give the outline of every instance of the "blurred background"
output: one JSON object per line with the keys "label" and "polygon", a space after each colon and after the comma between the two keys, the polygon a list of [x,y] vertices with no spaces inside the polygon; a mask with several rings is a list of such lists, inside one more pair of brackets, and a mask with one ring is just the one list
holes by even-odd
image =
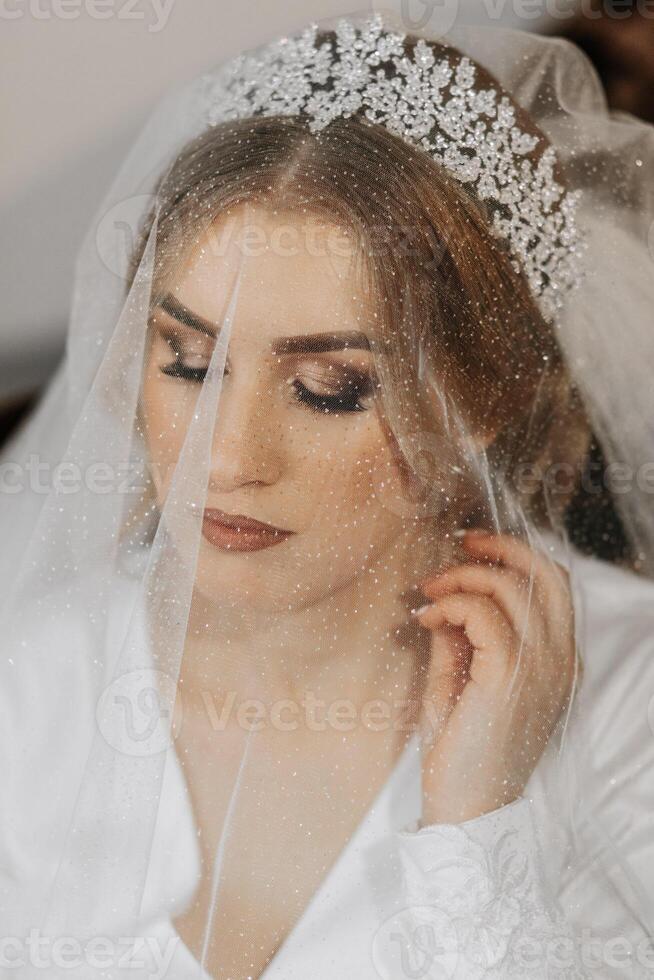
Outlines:
{"label": "blurred background", "polygon": [[[309,19],[327,19],[357,9],[352,0],[241,0],[235,5],[222,0],[0,0],[0,74],[4,96],[0,110],[4,154],[0,158],[0,445],[29,410],[63,354],[76,252],[92,217],[129,146],[154,103],[164,92],[232,54],[298,28]],[[654,120],[654,2],[643,0],[455,0],[456,18],[476,22],[502,22],[522,29],[566,35],[580,45],[595,62],[614,106]],[[393,0],[383,4],[418,22],[449,0]]]}

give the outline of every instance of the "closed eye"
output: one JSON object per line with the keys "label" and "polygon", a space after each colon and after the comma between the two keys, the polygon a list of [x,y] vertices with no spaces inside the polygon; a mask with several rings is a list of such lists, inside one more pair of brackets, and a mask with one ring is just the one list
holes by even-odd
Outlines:
{"label": "closed eye", "polygon": [[340,391],[335,394],[329,394],[313,391],[298,378],[294,378],[291,383],[294,393],[295,400],[315,412],[323,414],[335,414],[367,411],[367,407],[361,400],[374,395],[374,385],[371,379],[367,380],[363,379],[359,382],[353,380],[345,382]]}
{"label": "closed eye", "polygon": [[[374,385],[372,381],[359,384],[352,382],[345,383],[339,393],[331,394],[313,391],[298,378],[293,378],[290,382],[293,392],[293,400],[314,412],[322,414],[340,414],[366,411],[368,406],[361,401],[374,395]],[[175,361],[160,368],[161,373],[191,383],[202,383],[206,376],[207,366],[196,367],[185,363],[183,359],[176,359]],[[226,369],[224,375],[230,374]]]}
{"label": "closed eye", "polygon": [[[292,402],[318,414],[335,415],[366,411],[370,405],[365,403],[373,397],[380,384],[367,371],[340,364],[336,368],[332,364],[316,367],[312,364],[288,379],[292,392]],[[163,375],[188,383],[199,384],[205,381],[214,344],[186,337],[185,333],[176,328],[170,329],[159,326],[158,332],[175,358],[170,363],[160,366],[159,370]],[[224,376],[229,377],[229,369],[225,366]]]}

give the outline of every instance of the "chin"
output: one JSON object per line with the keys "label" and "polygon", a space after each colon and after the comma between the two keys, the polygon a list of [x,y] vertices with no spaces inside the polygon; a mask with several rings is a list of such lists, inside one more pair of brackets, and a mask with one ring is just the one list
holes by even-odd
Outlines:
{"label": "chin", "polygon": [[292,572],[297,563],[286,553],[281,555],[280,549],[284,548],[284,542],[262,549],[242,552],[218,549],[202,537],[200,543],[196,569],[195,588],[209,603],[225,608],[225,612],[239,609],[272,613],[288,608],[290,596],[293,592],[298,576]]}
{"label": "chin", "polygon": [[318,560],[314,554],[325,554],[325,548],[299,549],[296,543],[285,542],[256,551],[246,552],[230,552],[217,549],[203,538],[199,549],[194,588],[209,604],[223,609],[228,614],[242,608],[244,613],[291,614],[312,606],[332,595],[357,576],[352,566],[338,570],[323,558]]}

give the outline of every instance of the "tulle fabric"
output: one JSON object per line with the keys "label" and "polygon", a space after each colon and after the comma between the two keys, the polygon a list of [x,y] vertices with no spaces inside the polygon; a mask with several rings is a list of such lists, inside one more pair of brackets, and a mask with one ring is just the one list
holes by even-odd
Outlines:
{"label": "tulle fabric", "polygon": [[[437,737],[418,710],[428,662],[428,638],[410,614],[425,598],[418,585],[427,572],[473,562],[456,532],[472,521],[468,498],[456,496],[459,477],[475,489],[477,522],[526,542],[547,562],[568,568],[580,631],[584,617],[574,549],[555,503],[538,521],[496,473],[434,371],[424,370],[419,395],[443,405],[443,430],[405,435],[439,485],[399,472],[381,421],[365,441],[360,418],[332,417],[287,402],[268,374],[242,414],[230,388],[238,372],[224,369],[265,325],[259,289],[275,291],[247,250],[227,247],[215,272],[217,338],[202,383],[157,378],[160,416],[182,433],[159,500],[143,420],[144,380],[153,364],[149,324],[160,237],[157,189],[180,151],[205,128],[207,75],[163,99],[139,135],[89,229],[78,256],[66,355],[35,410],[4,450],[2,611],[3,681],[11,712],[3,721],[7,785],[3,882],[4,934],[88,938],[148,935],[157,922],[183,914],[200,894],[205,923],[186,935],[194,958],[218,976],[260,975],[262,946],[275,949],[296,923],[407,748]],[[609,114],[596,74],[579,51],[562,41],[498,29],[452,28],[446,40],[490,71],[553,142],[568,186],[582,190],[579,220],[586,242],[583,279],[565,300],[553,328],[607,462],[626,467],[625,490],[613,495],[642,576],[654,571],[654,512],[650,505],[653,474],[646,467],[654,417],[648,371],[654,361],[652,253],[654,130],[629,117]],[[570,705],[559,718],[534,784],[548,822],[541,832],[571,872],[587,855],[588,840],[604,841],[601,816],[585,812],[583,832],[577,822],[583,759],[565,737],[572,720],[583,732],[585,706],[581,673]],[[259,551],[231,553],[208,542],[199,514],[212,505],[294,530],[292,538]],[[587,880],[606,897],[606,932],[618,921],[637,932],[648,911],[606,865],[606,850],[599,845]],[[188,752],[213,758],[200,777],[207,791],[197,837],[189,755],[173,753],[198,701],[187,711],[180,673],[203,689],[205,727],[188,735]],[[328,316],[334,331],[371,324],[362,299],[352,308],[336,293]],[[398,725],[364,725],[357,696],[365,689],[397,713]],[[398,392],[373,343],[373,362],[380,368],[379,406],[397,406]],[[243,715],[221,730],[220,716],[236,678]],[[319,724],[306,708],[309,689],[333,714]],[[176,841],[184,855],[195,854],[197,881],[176,863]],[[147,239],[129,289],[130,262],[143,229]],[[80,976],[119,976],[121,970],[85,964]],[[280,704],[280,676],[297,697]],[[292,329],[280,322],[278,334],[301,333],[299,314]],[[244,214],[256,225],[256,206],[246,203]],[[186,255],[171,256],[181,278]],[[206,231],[209,215],[200,212],[197,227]],[[297,737],[297,724],[308,726],[307,741]],[[321,473],[308,486],[301,474]],[[580,649],[580,664],[594,652]],[[619,843],[611,857],[620,866]]]}

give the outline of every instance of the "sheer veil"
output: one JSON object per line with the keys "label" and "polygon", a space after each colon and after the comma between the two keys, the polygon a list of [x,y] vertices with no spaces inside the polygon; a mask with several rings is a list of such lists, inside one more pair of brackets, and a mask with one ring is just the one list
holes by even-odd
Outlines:
{"label": "sheer veil", "polygon": [[[584,566],[566,524],[566,509],[588,463],[591,433],[602,452],[602,492],[587,486],[581,509],[589,521],[608,488],[633,556],[634,581],[654,576],[654,389],[649,376],[654,362],[654,128],[610,111],[591,63],[569,42],[502,29],[460,27],[407,48],[392,16],[361,13],[253,50],[195,79],[157,105],[103,200],[78,253],[66,353],[38,405],[3,450],[2,569],[3,819],[0,891],[5,936],[77,937],[156,936],[162,922],[176,916],[194,960],[214,976],[247,976],[263,966],[253,950],[280,947],[353,837],[408,745],[431,746],[439,728],[420,713],[430,662],[428,633],[412,619],[426,574],[478,563],[462,545],[461,529],[474,524],[527,543],[551,574],[567,569],[582,636]],[[559,716],[534,719],[534,732],[551,735],[529,786],[543,813],[542,837],[553,847],[552,880],[584,867],[588,886],[606,894],[607,924],[637,936],[647,929],[643,896],[583,790],[587,757],[567,740],[594,715],[582,678],[594,651],[580,648],[573,697]],[[263,341],[309,333],[351,332],[365,332],[370,347],[328,346],[300,356],[287,346],[266,360]],[[371,701],[402,706],[403,725],[348,725]],[[334,707],[325,731],[307,722],[307,696]],[[303,251],[309,225],[335,248]],[[222,509],[237,526],[217,530],[204,508]],[[87,961],[72,976],[122,976]],[[235,696],[243,715],[221,727],[220,714]],[[322,275],[332,283],[328,310],[318,303]],[[516,667],[510,713],[526,684]],[[278,529],[257,532],[239,514]],[[411,99],[437,107],[421,116]],[[44,975],[31,963],[15,975]]]}

